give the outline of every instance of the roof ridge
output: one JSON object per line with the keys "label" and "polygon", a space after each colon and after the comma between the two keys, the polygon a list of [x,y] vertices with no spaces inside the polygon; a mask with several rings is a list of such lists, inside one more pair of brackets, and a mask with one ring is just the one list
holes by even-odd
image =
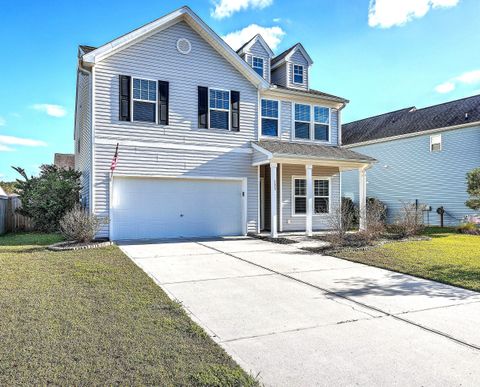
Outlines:
{"label": "roof ridge", "polygon": [[343,126],[362,121],[387,115],[399,112],[406,110],[410,111],[413,109],[420,110],[415,107],[416,106],[411,106],[409,107],[403,108],[392,111],[379,114],[367,117],[349,122],[345,124],[343,124]]}
{"label": "roof ridge", "polygon": [[244,48],[259,35],[261,34],[258,33],[256,34],[255,34],[252,38],[248,40],[238,49],[236,51],[237,54]]}
{"label": "roof ridge", "polygon": [[480,97],[480,94],[476,94],[474,95],[465,97],[450,101],[443,102],[438,104],[431,105],[420,108],[417,108],[416,111],[421,110],[427,109],[439,106],[450,104],[468,99],[478,97]]}

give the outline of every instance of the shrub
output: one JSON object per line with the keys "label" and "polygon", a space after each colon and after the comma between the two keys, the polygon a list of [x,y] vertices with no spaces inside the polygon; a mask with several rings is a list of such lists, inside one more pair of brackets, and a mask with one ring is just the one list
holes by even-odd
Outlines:
{"label": "shrub", "polygon": [[344,244],[347,231],[353,228],[354,224],[354,220],[357,212],[354,206],[353,210],[349,207],[348,202],[344,202],[342,199],[342,203],[338,206],[329,214],[328,219],[329,228],[332,232],[328,239],[330,243],[334,246],[340,246]]}
{"label": "shrub", "polygon": [[417,235],[421,233],[424,229],[423,218],[422,206],[418,206],[414,203],[410,203],[402,202],[402,207],[398,216],[394,224],[390,229],[393,232],[398,234],[402,237],[407,237]]}
{"label": "shrub", "polygon": [[102,225],[106,224],[108,220],[89,213],[78,204],[74,208],[67,212],[60,221],[60,230],[63,236],[68,240],[80,242],[89,242],[94,240],[95,236],[100,229]]}
{"label": "shrub", "polygon": [[80,181],[81,173],[72,169],[65,170],[54,165],[42,165],[40,168],[40,175],[37,177],[32,177],[28,178],[24,169],[17,167],[13,167],[23,178],[23,180],[18,179],[15,188],[22,202],[22,206],[18,210],[19,213],[32,219],[36,230],[47,232],[58,231],[60,219],[64,216],[66,212],[72,209],[79,200],[79,193],[81,188]]}
{"label": "shrub", "polygon": [[384,233],[386,227],[385,223],[386,223],[387,206],[381,201],[375,198],[368,198],[366,208],[366,230],[363,231],[364,237],[370,240],[374,240]]}
{"label": "shrub", "polygon": [[463,234],[480,235],[480,229],[477,225],[476,223],[471,222],[468,222],[461,224],[457,229],[458,232]]}
{"label": "shrub", "polygon": [[351,198],[347,197],[342,197],[342,205],[347,212],[351,213],[353,226],[359,225],[358,224],[358,209]]}
{"label": "shrub", "polygon": [[467,192],[470,197],[465,204],[470,208],[474,210],[480,210],[480,167],[474,169],[467,173]]}

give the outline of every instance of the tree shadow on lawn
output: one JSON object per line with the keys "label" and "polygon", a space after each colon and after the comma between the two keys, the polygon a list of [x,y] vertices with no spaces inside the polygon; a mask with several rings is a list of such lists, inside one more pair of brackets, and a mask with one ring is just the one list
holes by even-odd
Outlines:
{"label": "tree shadow on lawn", "polygon": [[[425,296],[435,298],[441,297],[455,301],[473,300],[480,301],[480,294],[473,291],[441,283],[434,280],[428,280],[414,277],[404,274],[389,272],[377,279],[362,277],[354,277],[336,280],[335,283],[341,286],[344,290],[334,291],[341,296],[365,296],[369,295],[390,297],[403,296]],[[469,273],[458,270],[457,278],[463,279],[469,277]],[[480,273],[477,272],[474,277]]]}

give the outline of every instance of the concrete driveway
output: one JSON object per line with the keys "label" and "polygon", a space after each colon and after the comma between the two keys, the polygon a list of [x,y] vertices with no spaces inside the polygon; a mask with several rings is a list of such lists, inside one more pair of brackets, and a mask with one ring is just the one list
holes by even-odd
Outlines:
{"label": "concrete driveway", "polygon": [[478,386],[480,382],[480,294],[425,280],[335,258],[304,252],[293,247],[247,238],[231,238],[211,241],[184,241],[121,245],[122,250],[145,271],[173,298],[179,300],[194,319],[247,371],[269,386],[302,386],[325,385]]}

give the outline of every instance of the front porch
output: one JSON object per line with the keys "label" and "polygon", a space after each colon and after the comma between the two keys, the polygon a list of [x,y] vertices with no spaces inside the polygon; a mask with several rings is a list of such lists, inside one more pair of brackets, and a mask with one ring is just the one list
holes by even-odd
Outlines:
{"label": "front porch", "polygon": [[314,232],[330,230],[331,216],[340,216],[339,208],[341,203],[341,172],[354,169],[358,170],[360,185],[359,189],[360,229],[364,229],[366,225],[366,169],[375,161],[370,158],[348,150],[331,146],[263,140],[252,144],[254,150],[253,165],[258,167],[259,185],[259,214],[258,233],[264,233],[268,231],[272,237],[278,237],[279,233],[288,232],[302,232],[308,236],[312,236]]}

